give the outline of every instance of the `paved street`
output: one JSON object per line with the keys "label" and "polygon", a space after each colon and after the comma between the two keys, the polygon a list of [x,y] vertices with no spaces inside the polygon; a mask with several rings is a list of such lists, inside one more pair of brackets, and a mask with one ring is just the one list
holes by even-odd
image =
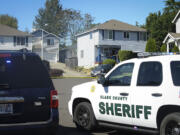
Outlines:
{"label": "paved street", "polygon": [[[94,132],[84,132],[77,130],[74,124],[70,115],[69,116],[68,107],[68,102],[71,96],[71,88],[76,85],[85,82],[90,81],[93,79],[89,79],[71,78],[67,78],[65,79],[54,79],[53,82],[55,86],[59,93],[59,106],[60,120],[59,124],[60,123],[59,131],[58,131],[57,135],[92,135],[136,135],[133,133],[126,133],[118,132],[115,130],[106,129],[106,131],[103,127],[103,129],[100,129]],[[140,135],[139,133],[138,135]]]}

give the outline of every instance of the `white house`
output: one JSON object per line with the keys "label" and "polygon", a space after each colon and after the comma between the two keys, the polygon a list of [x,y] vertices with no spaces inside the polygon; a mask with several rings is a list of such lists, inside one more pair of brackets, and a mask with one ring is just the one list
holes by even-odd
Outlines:
{"label": "white house", "polygon": [[[31,33],[33,36],[33,47],[32,51],[36,53],[44,60],[46,60],[50,62],[55,62],[59,61],[59,44],[60,40],[58,36],[54,34],[48,32],[42,29],[38,29],[40,30],[37,30]],[[42,48],[43,45],[43,50]]]}
{"label": "white house", "polygon": [[29,34],[25,32],[20,31],[14,28],[12,28],[8,26],[1,24],[0,25],[0,50],[19,50],[23,48],[25,48],[29,50],[30,51],[32,51],[32,36]]}
{"label": "white house", "polygon": [[117,54],[119,49],[120,50],[129,50],[135,52],[144,52],[147,40],[147,34],[146,29],[141,28],[125,23],[115,20],[110,20],[91,29],[85,32],[81,33],[77,35],[77,48],[78,66],[89,67],[93,67],[96,63],[100,63],[105,59]]}
{"label": "white house", "polygon": [[175,44],[180,50],[180,9],[179,11],[176,15],[172,22],[173,23],[176,25],[176,33],[172,33],[172,32],[167,34],[167,35],[164,40],[163,43],[166,43],[167,47],[167,52],[169,52],[170,48],[173,48],[171,47]]}

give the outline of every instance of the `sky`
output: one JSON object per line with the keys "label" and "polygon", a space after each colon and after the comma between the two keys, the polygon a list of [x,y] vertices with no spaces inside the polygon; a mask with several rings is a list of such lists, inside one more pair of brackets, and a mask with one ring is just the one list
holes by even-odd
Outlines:
{"label": "sky", "polygon": [[[109,20],[114,19],[134,25],[135,25],[136,21],[140,24],[144,24],[147,16],[152,12],[156,12],[163,9],[165,4],[164,5],[164,0],[60,0],[60,2],[65,10],[69,8],[81,11],[82,14],[88,13],[92,15],[94,18],[94,22],[97,23],[102,23]],[[7,14],[11,16],[16,17],[18,20],[18,29],[23,31],[27,29],[30,31],[32,30],[32,24],[34,20],[36,15],[38,15],[38,12],[39,8],[43,8],[46,0],[0,0],[0,14]]]}

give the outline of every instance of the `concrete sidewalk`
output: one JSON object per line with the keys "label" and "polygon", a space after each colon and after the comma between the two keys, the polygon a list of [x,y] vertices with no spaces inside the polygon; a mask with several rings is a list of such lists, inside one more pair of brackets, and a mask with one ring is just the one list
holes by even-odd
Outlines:
{"label": "concrete sidewalk", "polygon": [[50,67],[53,69],[59,69],[64,71],[63,76],[64,77],[88,77],[88,75],[78,72],[73,70],[68,67],[65,67],[67,66],[63,63],[50,63]]}

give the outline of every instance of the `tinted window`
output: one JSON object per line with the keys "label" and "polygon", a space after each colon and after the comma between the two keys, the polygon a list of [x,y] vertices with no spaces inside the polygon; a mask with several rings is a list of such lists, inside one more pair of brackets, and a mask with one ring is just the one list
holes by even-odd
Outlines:
{"label": "tinted window", "polygon": [[111,85],[125,86],[129,86],[131,82],[132,72],[133,72],[134,64],[132,63],[127,63],[129,64],[125,64],[120,66],[113,71],[108,78],[108,84]]}
{"label": "tinted window", "polygon": [[157,62],[143,62],[140,66],[138,78],[137,85],[140,86],[159,86],[162,82],[162,67],[161,63]]}
{"label": "tinted window", "polygon": [[174,85],[179,86],[180,86],[180,61],[174,61],[172,62],[171,63],[171,72]]}
{"label": "tinted window", "polygon": [[38,56],[31,56],[33,55],[25,56],[19,55],[19,56],[7,58],[0,58],[0,89],[7,88],[9,87],[14,89],[17,88],[50,88],[52,87],[52,83],[47,71],[43,64]]}

